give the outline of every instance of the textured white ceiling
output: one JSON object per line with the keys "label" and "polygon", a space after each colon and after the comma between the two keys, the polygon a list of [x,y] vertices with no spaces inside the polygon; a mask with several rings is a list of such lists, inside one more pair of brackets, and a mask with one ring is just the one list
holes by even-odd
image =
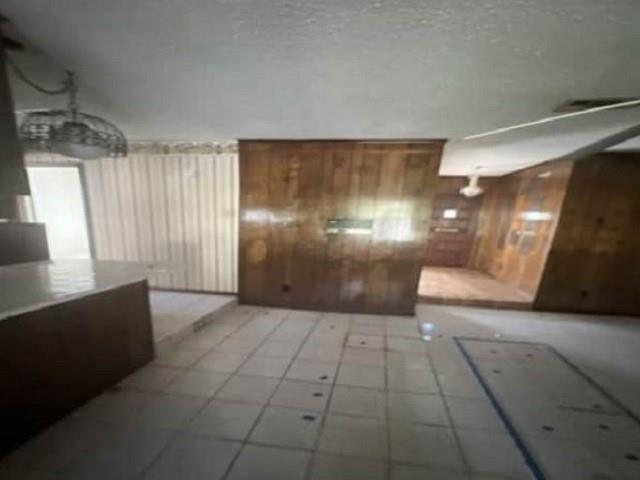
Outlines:
{"label": "textured white ceiling", "polygon": [[[640,121],[640,109],[620,111],[475,142],[456,142],[462,136],[548,116],[554,107],[570,98],[640,95],[640,2],[634,0],[225,0],[0,0],[0,11],[10,19],[31,53],[14,56],[28,71],[44,81],[55,82],[64,67],[75,70],[79,77],[83,110],[106,117],[121,126],[128,136],[136,139],[209,140],[229,138],[450,138],[441,170],[446,174],[469,174],[480,164],[483,175],[502,173],[564,153],[613,130]],[[16,83],[16,104],[21,109],[63,104],[61,99],[44,98]]]}

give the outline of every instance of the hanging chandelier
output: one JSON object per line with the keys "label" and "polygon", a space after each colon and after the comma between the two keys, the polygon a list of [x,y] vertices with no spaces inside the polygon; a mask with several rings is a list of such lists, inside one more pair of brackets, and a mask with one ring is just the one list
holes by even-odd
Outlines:
{"label": "hanging chandelier", "polygon": [[13,61],[8,61],[18,77],[26,83],[40,92],[51,95],[68,94],[68,102],[67,109],[61,110],[40,110],[26,112],[19,128],[19,135],[25,150],[33,152],[44,152],[55,153],[69,157],[86,160],[107,157],[127,156],[127,141],[121,130],[111,123],[97,116],[87,114],[79,111],[76,100],[77,88],[73,72],[67,72],[67,76],[60,88],[56,89],[46,89],[29,80]]}

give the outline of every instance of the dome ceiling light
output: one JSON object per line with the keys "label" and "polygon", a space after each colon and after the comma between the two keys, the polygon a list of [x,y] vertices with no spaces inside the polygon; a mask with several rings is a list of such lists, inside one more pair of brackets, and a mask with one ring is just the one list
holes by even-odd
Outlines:
{"label": "dome ceiling light", "polygon": [[26,112],[19,128],[19,135],[25,150],[33,152],[46,152],[55,153],[69,157],[86,160],[107,157],[127,156],[127,141],[121,130],[111,123],[99,117],[80,112],[76,101],[77,87],[73,72],[67,71],[67,76],[59,89],[44,88],[31,81],[9,57],[8,63],[20,79],[33,88],[42,93],[50,95],[68,94],[68,105],[66,110],[39,110]]}

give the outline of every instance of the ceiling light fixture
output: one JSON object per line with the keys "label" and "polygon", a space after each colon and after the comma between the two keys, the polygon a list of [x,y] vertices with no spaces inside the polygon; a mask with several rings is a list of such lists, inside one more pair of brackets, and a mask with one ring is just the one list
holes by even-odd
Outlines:
{"label": "ceiling light fixture", "polygon": [[55,153],[69,157],[86,160],[107,157],[127,156],[127,141],[121,130],[111,123],[99,117],[80,112],[76,101],[77,87],[73,72],[67,71],[67,76],[59,89],[49,89],[42,87],[29,79],[9,57],[8,63],[20,79],[33,88],[42,93],[50,95],[68,94],[68,105],[66,110],[40,110],[26,112],[19,128],[19,135],[25,149],[29,151]]}
{"label": "ceiling light fixture", "polygon": [[469,177],[469,184],[460,189],[459,193],[469,198],[477,196],[483,193],[484,189],[478,185],[479,177],[478,175],[474,175]]}

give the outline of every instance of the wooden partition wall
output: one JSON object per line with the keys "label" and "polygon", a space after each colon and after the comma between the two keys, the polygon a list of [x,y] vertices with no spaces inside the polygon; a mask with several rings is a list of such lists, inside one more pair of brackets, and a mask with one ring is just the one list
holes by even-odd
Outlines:
{"label": "wooden partition wall", "polygon": [[639,315],[640,309],[640,152],[626,153],[602,153],[576,162],[568,186],[565,201],[534,306],[535,309],[548,310]]}
{"label": "wooden partition wall", "polygon": [[497,279],[533,296],[536,294],[559,217],[572,168],[572,162],[556,162],[544,164],[496,179],[487,190],[484,195],[480,226],[468,267],[489,273]]}
{"label": "wooden partition wall", "polygon": [[336,311],[399,314],[413,314],[417,295],[417,287],[431,215],[431,200],[437,179],[443,141],[397,143],[345,141],[240,141],[240,202],[239,301],[243,303]]}

